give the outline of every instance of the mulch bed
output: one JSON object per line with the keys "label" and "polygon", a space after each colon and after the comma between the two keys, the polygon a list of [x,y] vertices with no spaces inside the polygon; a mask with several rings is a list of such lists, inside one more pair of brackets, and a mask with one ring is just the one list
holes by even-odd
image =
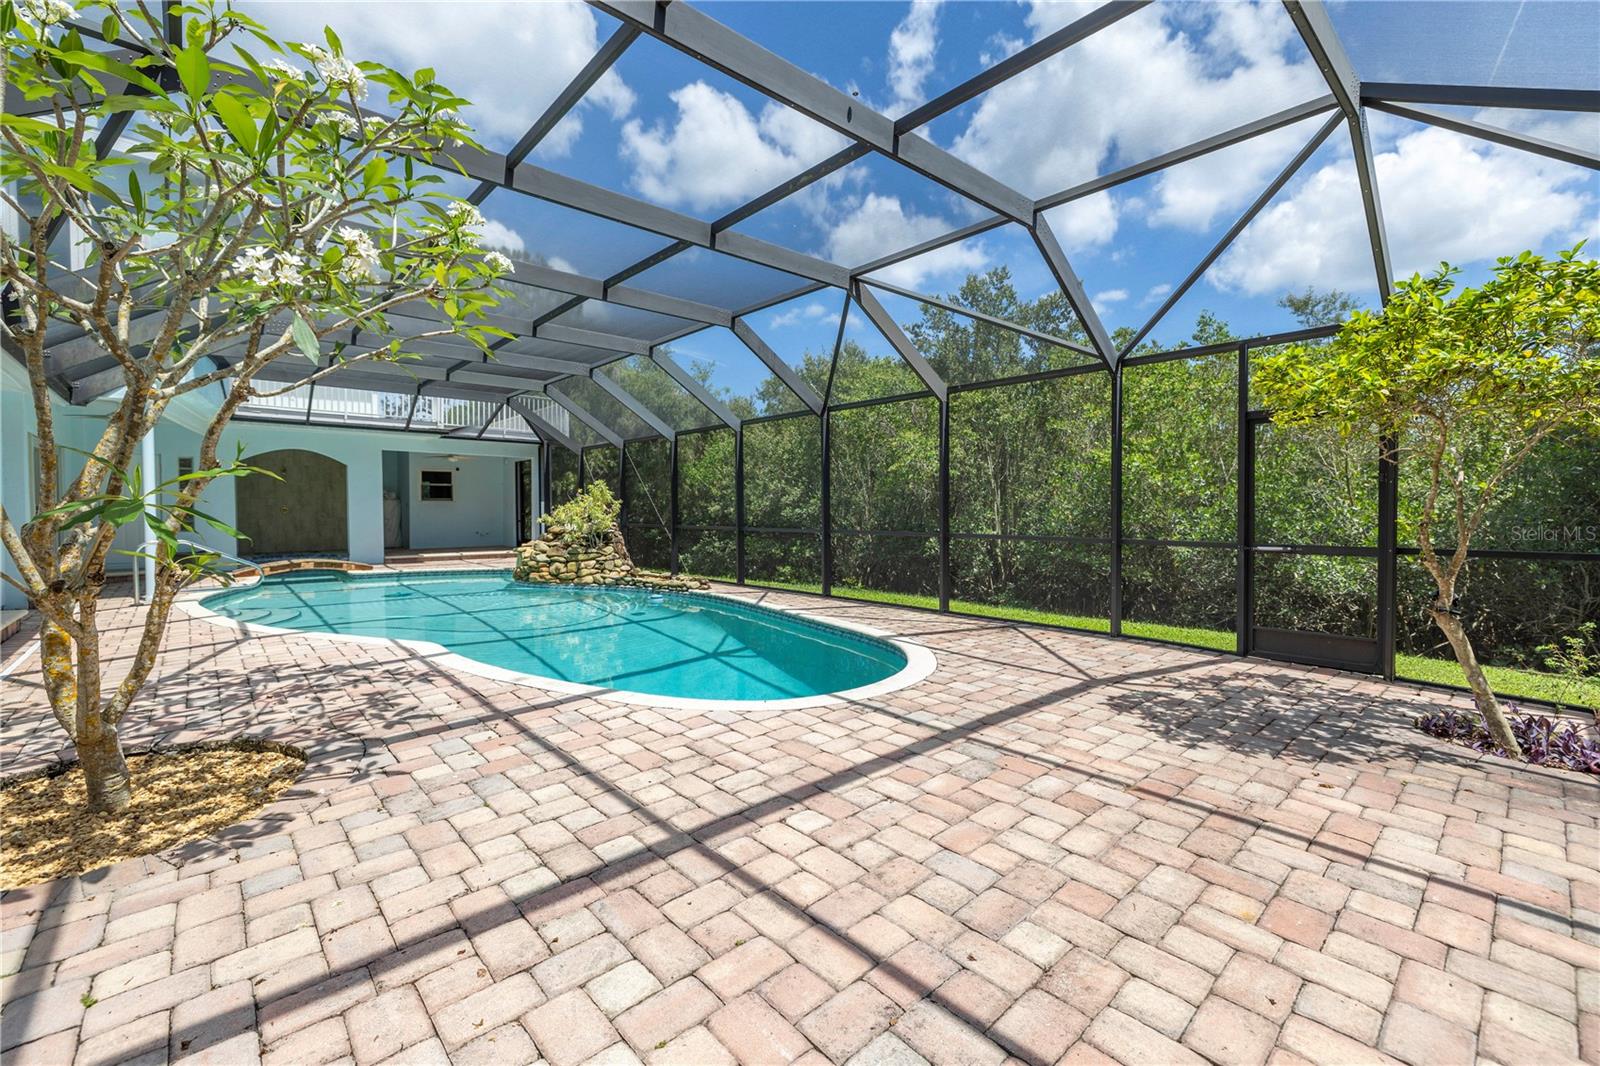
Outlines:
{"label": "mulch bed", "polygon": [[90,814],[83,774],[75,765],[62,772],[31,775],[0,785],[0,890],[71,876],[203,838],[244,819],[271,802],[300,775],[306,759],[288,749],[247,743],[129,756],[133,795],[131,806],[117,814]]}

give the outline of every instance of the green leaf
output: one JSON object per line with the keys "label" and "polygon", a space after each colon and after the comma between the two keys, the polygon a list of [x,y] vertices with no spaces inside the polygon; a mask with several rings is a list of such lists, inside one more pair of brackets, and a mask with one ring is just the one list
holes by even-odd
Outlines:
{"label": "green leaf", "polygon": [[69,66],[111,74],[158,96],[164,92],[160,86],[134,66],[99,53],[85,50],[64,50],[59,55],[60,60]]}
{"label": "green leaf", "polygon": [[187,94],[196,101],[208,91],[211,71],[209,61],[203,49],[197,45],[191,45],[177,52],[175,62],[180,79]]}
{"label": "green leaf", "polygon": [[258,132],[255,123],[248,110],[236,96],[220,91],[212,100],[212,107],[234,140],[249,154],[255,154],[257,146]]}
{"label": "green leaf", "polygon": [[291,328],[294,341],[300,353],[315,365],[319,363],[321,354],[319,342],[311,326],[300,313],[296,311]]}
{"label": "green leaf", "polygon": [[111,13],[104,18],[101,28],[101,34],[105,41],[110,42],[116,41],[120,33],[121,25],[120,21],[115,13]]}
{"label": "green leaf", "polygon": [[165,98],[150,96],[136,96],[124,94],[112,94],[105,97],[97,110],[102,114],[109,114],[127,111],[157,113],[174,113],[181,110],[171,101]]}

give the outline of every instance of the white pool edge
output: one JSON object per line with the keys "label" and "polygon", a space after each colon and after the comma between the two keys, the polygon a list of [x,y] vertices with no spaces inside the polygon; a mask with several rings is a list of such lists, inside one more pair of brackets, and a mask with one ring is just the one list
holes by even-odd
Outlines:
{"label": "white pool edge", "polygon": [[[937,667],[937,659],[929,648],[874,627],[828,616],[825,610],[752,602],[742,595],[713,590],[696,593],[799,617],[883,640],[897,648],[906,657],[906,665],[894,674],[871,684],[832,693],[777,700],[724,700],[666,696],[576,683],[490,665],[454,652],[434,642],[279,627],[240,622],[220,614],[199,602],[224,590],[210,589],[185,593],[173,605],[188,617],[252,638],[259,636],[295,636],[322,642],[398,647],[447,670],[495,681],[526,686],[557,694],[591,697],[624,704],[676,710],[781,711],[837,706],[890,694],[926,679]],[[349,576],[349,580],[362,580],[363,576]]]}

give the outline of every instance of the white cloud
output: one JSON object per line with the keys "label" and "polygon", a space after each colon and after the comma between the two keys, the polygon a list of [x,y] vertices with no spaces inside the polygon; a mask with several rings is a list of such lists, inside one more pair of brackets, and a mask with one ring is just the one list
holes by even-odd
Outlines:
{"label": "white cloud", "polygon": [[1148,290],[1140,302],[1141,308],[1153,305],[1160,300],[1166,297],[1173,289],[1173,285],[1169,283],[1158,283]]}
{"label": "white cloud", "polygon": [[483,225],[477,229],[481,245],[487,249],[497,250],[514,255],[520,255],[525,252],[525,242],[521,235],[501,222],[491,219],[486,219]]}
{"label": "white cloud", "polygon": [[1108,243],[1115,234],[1118,226],[1118,209],[1110,193],[1102,192],[1063,205],[1045,212],[1045,218],[1059,241],[1069,250],[1087,248]]}
{"label": "white cloud", "polygon": [[[906,208],[897,197],[869,193],[858,199],[852,198],[847,207],[832,221],[823,255],[835,263],[856,265],[873,260],[891,250],[906,248],[951,231],[952,223],[947,219]],[[987,250],[981,241],[969,240],[929,252],[875,272],[870,276],[910,287],[918,286],[925,278],[964,274],[983,269],[990,262]]]}
{"label": "white cloud", "polygon": [[924,102],[923,84],[933,69],[938,40],[937,18],[941,0],[912,0],[906,15],[890,34],[888,84],[894,96],[893,102],[884,109],[890,116],[897,116]]}
{"label": "white cloud", "polygon": [[1091,302],[1098,306],[1114,304],[1126,301],[1130,295],[1126,289],[1116,288],[1097,293],[1092,296]]}
{"label": "white cloud", "polygon": [[806,323],[814,322],[831,315],[837,315],[837,307],[831,310],[819,302],[813,301],[806,304],[785,310],[771,318],[768,323],[769,328],[785,328]]}
{"label": "white cloud", "polygon": [[[1441,260],[1463,265],[1557,242],[1564,246],[1598,230],[1596,186],[1587,171],[1516,150],[1480,142],[1438,129],[1411,129],[1375,157],[1380,195],[1394,268],[1399,277],[1430,270]],[[1287,199],[1281,199],[1264,210],[1219,261],[1208,279],[1219,287],[1255,294],[1276,293],[1308,285],[1360,290],[1372,286],[1372,262],[1353,162],[1346,153],[1312,173]]]}
{"label": "white cloud", "polygon": [[801,171],[842,147],[845,140],[828,128],[778,104],[768,104],[757,118],[739,99],[698,80],[669,94],[677,109],[675,118],[647,126],[635,118],[622,127],[621,155],[632,165],[632,183],[644,196],[656,202],[703,211],[725,207],[747,200]]}
{"label": "white cloud", "polygon": [[[1156,4],[1127,17],[988,92],[950,148],[955,154],[1033,196],[1048,195],[1119,166],[1137,162],[1326,92],[1326,84],[1296,39],[1292,24],[1278,4],[1220,4],[1202,8]],[[1285,138],[1260,138],[1192,164],[1193,179],[1174,172],[1152,183],[1141,205],[1153,222],[1206,229],[1218,211],[1243,205],[1263,187],[1285,154]],[[1117,203],[1109,199],[1089,209],[1069,204],[1053,222],[1069,251],[1107,243],[1117,234]],[[1085,14],[1086,6],[1038,0],[1027,19],[1036,39]]]}
{"label": "white cloud", "polygon": [[[285,40],[322,42],[324,25],[332,25],[352,59],[380,61],[407,73],[431,66],[442,84],[474,104],[462,114],[484,142],[507,147],[516,141],[588,61],[599,45],[595,17],[587,5],[566,0],[551,0],[535,5],[512,2],[389,4],[353,2],[315,3],[304,2],[250,3],[244,9]],[[558,155],[568,150],[581,132],[583,110],[599,107],[616,118],[625,117],[635,102],[634,92],[612,71],[602,78],[540,147],[541,154]]]}

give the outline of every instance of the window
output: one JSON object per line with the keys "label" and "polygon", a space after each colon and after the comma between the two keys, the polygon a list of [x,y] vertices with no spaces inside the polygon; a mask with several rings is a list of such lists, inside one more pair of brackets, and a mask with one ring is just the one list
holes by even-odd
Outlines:
{"label": "window", "polygon": [[177,476],[182,477],[194,473],[195,465],[195,461],[193,457],[189,456],[180,456],[177,461]]}
{"label": "window", "polygon": [[420,474],[420,500],[425,501],[451,501],[453,497],[453,470],[422,470]]}

